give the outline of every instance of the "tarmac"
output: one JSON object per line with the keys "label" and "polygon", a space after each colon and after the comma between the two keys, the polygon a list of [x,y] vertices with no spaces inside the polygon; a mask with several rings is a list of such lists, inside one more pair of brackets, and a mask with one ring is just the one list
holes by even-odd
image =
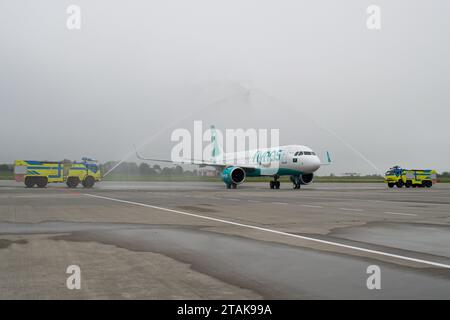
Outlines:
{"label": "tarmac", "polygon": [[[390,189],[380,183],[314,183],[294,191],[287,182],[278,190],[270,190],[267,183],[248,183],[228,191],[222,183],[178,182],[101,182],[91,189],[69,189],[61,184],[50,185],[44,189],[27,189],[22,184],[11,181],[0,181],[0,299],[450,299],[450,184],[438,184],[429,189]],[[69,265],[78,265],[81,271],[81,288],[70,290],[66,285]],[[373,265],[378,268],[380,274],[372,275]],[[374,275],[380,280],[374,289]]]}

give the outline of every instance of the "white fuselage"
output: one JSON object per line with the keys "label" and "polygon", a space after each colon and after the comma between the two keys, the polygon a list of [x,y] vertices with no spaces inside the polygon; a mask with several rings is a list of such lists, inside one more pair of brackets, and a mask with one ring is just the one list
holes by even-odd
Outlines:
{"label": "white fuselage", "polygon": [[227,153],[212,160],[217,163],[224,163],[229,166],[249,167],[258,169],[259,175],[293,175],[313,173],[320,168],[320,158],[315,154],[311,148],[301,145],[288,145],[284,146],[250,150],[233,153]]}

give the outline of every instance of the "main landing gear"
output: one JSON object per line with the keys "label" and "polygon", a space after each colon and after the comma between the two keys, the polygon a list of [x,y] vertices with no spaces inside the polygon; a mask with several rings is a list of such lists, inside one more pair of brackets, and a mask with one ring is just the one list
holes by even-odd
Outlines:
{"label": "main landing gear", "polygon": [[273,178],[275,179],[272,181],[270,181],[270,189],[280,189],[280,181],[278,181],[279,176],[275,175]]}

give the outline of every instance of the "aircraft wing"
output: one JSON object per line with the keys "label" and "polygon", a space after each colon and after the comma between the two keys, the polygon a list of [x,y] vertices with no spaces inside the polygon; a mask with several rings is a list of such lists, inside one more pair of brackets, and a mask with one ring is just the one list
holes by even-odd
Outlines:
{"label": "aircraft wing", "polygon": [[175,161],[167,159],[149,158],[142,157],[135,148],[137,158],[141,160],[159,162],[172,163],[187,164],[203,166],[211,166],[219,168],[223,168],[229,165],[222,163],[218,163],[195,159],[183,159],[180,161]]}
{"label": "aircraft wing", "polygon": [[150,158],[142,157],[135,148],[136,155],[138,159],[146,161],[151,161],[158,162],[186,164],[195,165],[199,165],[200,167],[209,166],[217,168],[222,169],[229,166],[237,166],[243,169],[247,172],[251,172],[256,169],[254,168],[256,167],[246,165],[232,164],[222,162],[218,162],[206,161],[198,159],[183,159],[180,161],[175,161],[167,159]]}

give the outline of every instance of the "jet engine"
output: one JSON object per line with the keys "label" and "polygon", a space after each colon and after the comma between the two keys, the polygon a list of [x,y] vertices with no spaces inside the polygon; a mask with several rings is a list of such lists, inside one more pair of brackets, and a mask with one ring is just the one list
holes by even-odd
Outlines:
{"label": "jet engine", "polygon": [[308,173],[310,174],[303,174],[299,176],[300,183],[304,185],[306,185],[310,184],[313,180],[313,175],[314,177],[313,173]]}
{"label": "jet engine", "polygon": [[237,185],[242,183],[245,181],[246,175],[245,170],[239,167],[230,166],[230,167],[225,168],[222,173],[222,178],[226,185]]}

